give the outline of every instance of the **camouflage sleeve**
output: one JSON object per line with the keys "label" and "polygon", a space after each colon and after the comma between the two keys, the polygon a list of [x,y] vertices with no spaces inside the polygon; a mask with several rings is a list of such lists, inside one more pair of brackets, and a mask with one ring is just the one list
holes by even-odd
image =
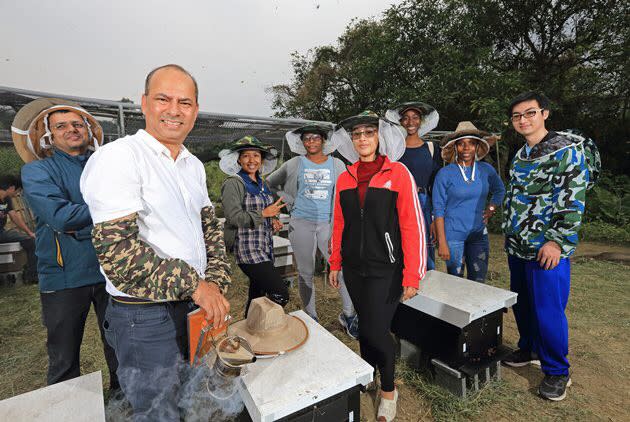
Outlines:
{"label": "camouflage sleeve", "polygon": [[137,220],[137,212],[119,219],[95,224],[92,234],[92,241],[96,250],[99,261],[107,277],[118,290],[131,296],[153,300],[180,300],[191,297],[202,277],[191,266],[181,259],[160,258],[150,246],[138,238],[139,230]]}
{"label": "camouflage sleeve", "polygon": [[206,281],[213,282],[219,286],[224,295],[227,291],[228,287],[231,283],[230,275],[231,271],[227,258],[222,225],[215,215],[214,208],[210,206],[203,208],[201,212],[201,218],[207,257],[207,266],[205,274]]}
{"label": "camouflage sleeve", "polygon": [[586,166],[585,157],[582,151],[576,148],[567,148],[563,150],[554,174],[552,200],[553,214],[549,226],[545,234],[545,239],[558,243],[562,250],[562,256],[568,256],[573,252],[578,242],[578,231],[585,208],[585,201],[588,179],[588,170]]}

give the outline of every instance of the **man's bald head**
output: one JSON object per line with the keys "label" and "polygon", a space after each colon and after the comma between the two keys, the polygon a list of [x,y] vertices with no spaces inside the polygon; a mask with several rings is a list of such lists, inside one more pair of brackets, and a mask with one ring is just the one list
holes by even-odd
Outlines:
{"label": "man's bald head", "polygon": [[198,104],[198,87],[197,82],[193,76],[185,69],[181,66],[176,64],[168,64],[156,68],[151,71],[147,76],[145,80],[145,85],[144,96],[148,96],[151,80],[155,73],[163,69],[174,69],[181,72],[189,77],[192,81],[194,85],[195,96],[195,100]]}

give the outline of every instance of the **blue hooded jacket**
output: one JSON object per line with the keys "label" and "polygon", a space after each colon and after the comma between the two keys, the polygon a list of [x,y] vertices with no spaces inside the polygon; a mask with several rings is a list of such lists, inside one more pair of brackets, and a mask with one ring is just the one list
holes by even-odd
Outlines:
{"label": "blue hooded jacket", "polygon": [[105,282],[104,278],[100,271],[96,253],[91,241],[92,220],[87,205],[84,201],[80,191],[80,176],[90,154],[72,156],[56,149],[51,157],[26,164],[22,169],[22,180],[25,196],[36,217],[36,254],[38,258],[38,271],[40,291],[45,292],[73,288]]}

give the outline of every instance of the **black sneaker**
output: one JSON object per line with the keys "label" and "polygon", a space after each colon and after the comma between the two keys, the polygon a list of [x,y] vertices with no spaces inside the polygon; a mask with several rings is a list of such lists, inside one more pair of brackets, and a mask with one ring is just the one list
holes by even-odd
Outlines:
{"label": "black sneaker", "polygon": [[546,375],[539,386],[538,392],[540,396],[546,399],[554,401],[562,401],[566,396],[566,388],[570,386],[572,383],[570,375]]}
{"label": "black sneaker", "polygon": [[540,367],[541,364],[536,355],[529,351],[525,350],[518,349],[510,354],[509,356],[502,360],[503,363],[511,367],[522,367],[528,365],[534,365]]}

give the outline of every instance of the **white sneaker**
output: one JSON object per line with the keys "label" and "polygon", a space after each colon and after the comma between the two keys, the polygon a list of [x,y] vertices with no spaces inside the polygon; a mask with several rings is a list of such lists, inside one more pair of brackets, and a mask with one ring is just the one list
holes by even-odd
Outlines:
{"label": "white sneaker", "polygon": [[389,422],[393,421],[396,415],[397,407],[398,391],[395,387],[394,394],[394,398],[390,400],[391,399],[386,399],[380,396],[380,401],[377,413],[377,421],[382,422]]}

